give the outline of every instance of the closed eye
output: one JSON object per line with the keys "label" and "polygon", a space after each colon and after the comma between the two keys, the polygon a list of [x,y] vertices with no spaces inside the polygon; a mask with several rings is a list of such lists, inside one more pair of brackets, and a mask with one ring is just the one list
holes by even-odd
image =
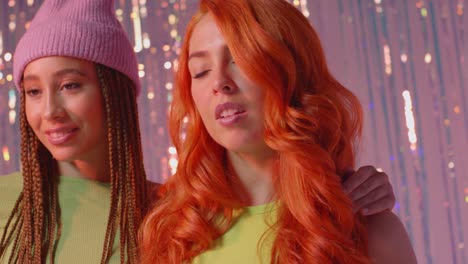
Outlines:
{"label": "closed eye", "polygon": [[207,70],[203,71],[193,76],[194,79],[197,79],[202,77],[207,74],[210,70]]}

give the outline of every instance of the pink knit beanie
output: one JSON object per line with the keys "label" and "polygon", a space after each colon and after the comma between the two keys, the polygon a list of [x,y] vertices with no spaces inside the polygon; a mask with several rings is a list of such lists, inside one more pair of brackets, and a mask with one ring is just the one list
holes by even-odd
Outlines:
{"label": "pink knit beanie", "polygon": [[17,45],[13,60],[14,68],[13,72],[16,86],[19,90],[24,69],[28,63],[38,58],[50,56],[64,56],[73,57],[99,63],[114,69],[128,76],[135,84],[137,95],[140,91],[140,83],[138,75],[136,56],[132,46],[114,12],[114,0],[45,0],[32,21],[30,26]]}

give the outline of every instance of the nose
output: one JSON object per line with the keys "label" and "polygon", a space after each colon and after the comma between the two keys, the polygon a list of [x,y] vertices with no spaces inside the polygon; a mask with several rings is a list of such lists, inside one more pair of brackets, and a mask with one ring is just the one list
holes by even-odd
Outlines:
{"label": "nose", "polygon": [[215,74],[213,82],[213,90],[214,94],[216,94],[220,93],[228,95],[233,94],[237,91],[237,87],[236,85],[229,74],[225,70],[221,70],[216,73]]}
{"label": "nose", "polygon": [[58,120],[62,118],[63,118],[65,112],[64,110],[63,103],[59,95],[58,95],[54,93],[46,92],[43,103],[42,110],[42,115],[44,119],[51,120]]}

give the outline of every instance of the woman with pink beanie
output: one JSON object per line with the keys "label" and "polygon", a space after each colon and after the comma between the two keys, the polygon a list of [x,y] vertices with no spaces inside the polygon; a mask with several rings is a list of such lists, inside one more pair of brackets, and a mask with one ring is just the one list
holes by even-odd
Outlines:
{"label": "woman with pink beanie", "polygon": [[[149,204],[148,185],[143,165],[137,107],[137,97],[141,89],[137,71],[136,57],[131,44],[119,22],[115,17],[113,0],[46,0],[32,21],[28,30],[18,43],[14,57],[14,78],[21,98],[20,121],[21,145],[21,173],[14,173],[0,178],[0,263],[9,263],[138,263],[137,231]],[[359,208],[366,206],[372,213],[391,208],[394,202],[393,192],[385,174],[379,173],[372,167],[363,167],[350,177],[344,184]]]}
{"label": "woman with pink beanie", "polygon": [[[121,263],[137,263],[137,229],[147,209],[147,187],[141,148],[136,97],[140,90],[135,53],[119,21],[115,17],[113,0],[99,1],[91,0],[71,1],[45,1],[35,16],[29,28],[17,45],[14,57],[14,78],[21,97],[20,121],[21,143],[22,187],[19,173],[2,178],[2,210],[8,210],[1,222],[0,227],[5,226],[0,246],[0,262],[17,263],[43,263],[48,259],[57,263]],[[7,192],[18,199],[13,209],[3,197]]]}

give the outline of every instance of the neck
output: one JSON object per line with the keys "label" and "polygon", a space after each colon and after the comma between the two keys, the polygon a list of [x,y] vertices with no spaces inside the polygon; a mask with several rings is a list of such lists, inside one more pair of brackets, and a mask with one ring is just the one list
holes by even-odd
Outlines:
{"label": "neck", "polygon": [[274,198],[273,173],[274,163],[276,159],[276,154],[272,151],[267,153],[262,153],[262,155],[245,154],[232,152],[228,152],[228,171],[234,172],[230,174],[236,175],[232,179],[234,191],[242,202],[248,206],[264,204],[268,203]]}
{"label": "neck", "polygon": [[102,161],[91,161],[75,160],[73,161],[58,161],[59,165],[60,175],[66,175],[66,176],[82,178],[100,182],[110,182],[110,175],[107,162]]}

